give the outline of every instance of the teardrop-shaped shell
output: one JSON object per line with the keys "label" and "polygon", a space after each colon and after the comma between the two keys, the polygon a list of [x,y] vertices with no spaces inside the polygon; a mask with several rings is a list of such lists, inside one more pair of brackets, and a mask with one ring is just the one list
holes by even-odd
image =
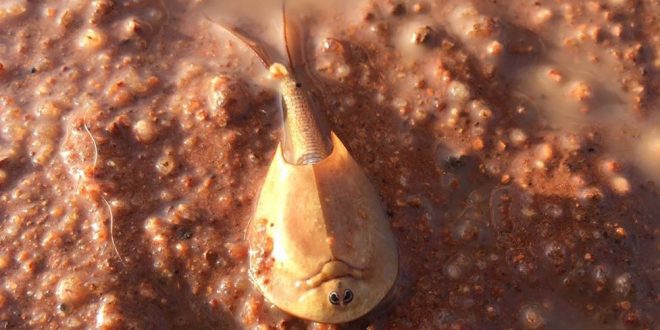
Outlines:
{"label": "teardrop-shaped shell", "polygon": [[[261,191],[255,214],[248,228],[250,267],[250,277],[267,299],[281,309],[298,317],[324,323],[340,323],[356,319],[373,309],[385,296],[395,282],[398,272],[398,251],[388,221],[376,192],[366,176],[338,138],[332,133],[333,151],[329,156],[317,164],[309,165],[292,165],[283,160],[281,148],[277,149]],[[334,291],[340,303],[332,304],[329,297]]]}

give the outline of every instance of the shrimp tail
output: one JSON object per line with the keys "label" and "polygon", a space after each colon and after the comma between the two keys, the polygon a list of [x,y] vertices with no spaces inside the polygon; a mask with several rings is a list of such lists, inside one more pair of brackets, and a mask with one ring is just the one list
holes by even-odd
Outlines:
{"label": "shrimp tail", "polygon": [[232,26],[219,22],[215,21],[206,15],[205,14],[205,18],[211,22],[219,26],[228,32],[232,35],[240,40],[251,49],[251,50],[257,57],[267,70],[269,69],[273,63],[272,59],[270,57],[263,47],[262,47],[253,40],[248,37],[236,27]]}

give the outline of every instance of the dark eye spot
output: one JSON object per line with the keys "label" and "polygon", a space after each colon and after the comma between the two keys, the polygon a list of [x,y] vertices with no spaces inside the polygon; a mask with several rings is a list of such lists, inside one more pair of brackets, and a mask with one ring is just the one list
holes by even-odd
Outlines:
{"label": "dark eye spot", "polygon": [[344,294],[343,303],[346,304],[350,303],[353,299],[354,296],[352,290],[348,289],[344,291]]}
{"label": "dark eye spot", "polygon": [[68,306],[66,304],[62,303],[58,305],[57,304],[57,309],[62,312],[67,312],[68,308]]}
{"label": "dark eye spot", "polygon": [[295,86],[297,87],[295,88],[299,88],[303,85],[301,83],[297,82],[296,82]]}
{"label": "dark eye spot", "polygon": [[340,301],[340,300],[339,296],[337,292],[334,291],[330,293],[329,298],[330,303],[334,305],[339,305]]}

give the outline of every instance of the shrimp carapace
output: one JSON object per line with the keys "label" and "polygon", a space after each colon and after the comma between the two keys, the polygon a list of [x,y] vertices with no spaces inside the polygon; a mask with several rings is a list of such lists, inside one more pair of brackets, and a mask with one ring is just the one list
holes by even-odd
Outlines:
{"label": "shrimp carapace", "polygon": [[271,61],[269,55],[257,44],[234,29],[224,27],[248,45],[270,71],[272,77],[279,79],[284,116],[282,140],[278,146],[259,195],[254,216],[248,226],[246,234],[249,246],[249,276],[267,300],[281,309],[298,317],[324,323],[342,323],[361,317],[378,305],[392,287],[398,275],[398,249],[379,196],[360,167],[350,155],[344,145],[334,133],[324,129],[319,112],[314,110],[310,94],[296,77],[288,43],[286,18],[284,14],[284,30],[289,66]]}
{"label": "shrimp carapace", "polygon": [[398,250],[379,197],[369,180],[338,138],[332,133],[333,150],[330,155],[316,164],[294,165],[285,161],[279,146],[276,152],[260,194],[256,210],[247,232],[249,244],[250,275],[252,280],[268,300],[280,308],[299,317],[325,323],[342,323],[358,318],[373,309],[387,294],[397,278],[398,270]]}

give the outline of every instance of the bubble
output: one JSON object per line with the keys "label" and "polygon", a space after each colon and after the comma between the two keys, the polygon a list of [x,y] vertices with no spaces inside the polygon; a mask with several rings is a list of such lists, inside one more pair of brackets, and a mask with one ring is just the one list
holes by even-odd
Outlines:
{"label": "bubble", "polygon": [[55,294],[59,302],[69,305],[76,305],[82,303],[90,297],[91,293],[87,288],[81,275],[76,273],[64,277],[58,282]]}
{"label": "bubble", "polygon": [[596,291],[600,291],[604,290],[608,283],[610,275],[609,269],[610,268],[602,264],[595,266],[592,272],[592,279],[596,286]]}
{"label": "bubble", "polygon": [[79,46],[84,49],[89,50],[98,49],[102,47],[106,44],[107,37],[98,29],[89,28],[79,37]]}
{"label": "bubble", "polygon": [[155,124],[151,120],[143,119],[135,123],[133,127],[134,132],[137,140],[143,143],[150,143],[154,141],[158,134],[158,130]]}
{"label": "bubble", "polygon": [[523,278],[525,278],[529,280],[533,278],[532,277],[534,270],[534,264],[523,262],[521,262],[517,264],[516,269],[520,274]]}
{"label": "bubble", "polygon": [[164,176],[166,176],[172,173],[176,168],[177,164],[176,159],[172,156],[173,155],[165,154],[157,160],[155,165],[157,172]]}
{"label": "bubble", "polygon": [[545,320],[542,314],[539,306],[535,305],[526,305],[521,308],[520,317],[522,323],[525,328],[530,329],[538,329],[544,326]]}
{"label": "bubble", "polygon": [[562,216],[563,214],[563,209],[558,205],[550,203],[543,205],[543,214],[552,218],[558,218]]}
{"label": "bubble", "polygon": [[497,307],[492,305],[487,305],[486,308],[486,314],[489,319],[492,320],[494,319],[498,316],[499,312]]}
{"label": "bubble", "polygon": [[547,258],[556,266],[560,265],[564,263],[566,258],[566,248],[556,241],[551,242],[547,243],[544,249],[544,253]]}
{"label": "bubble", "polygon": [[96,317],[96,327],[104,329],[117,328],[120,326],[123,319],[123,316],[119,307],[119,300],[115,295],[111,294],[105,294],[100,300],[99,306],[97,310]]}
{"label": "bubble", "polygon": [[551,160],[554,156],[555,153],[553,148],[551,144],[547,143],[543,143],[536,146],[536,150],[535,150],[537,158],[543,161],[547,161]]}
{"label": "bubble", "polygon": [[467,203],[470,204],[475,205],[483,202],[487,200],[487,196],[484,191],[478,190],[473,190],[469,195],[467,199]]}
{"label": "bubble", "polygon": [[509,138],[513,144],[517,146],[521,146],[527,141],[528,137],[526,133],[522,130],[517,128],[511,130],[509,136]]}
{"label": "bubble", "polygon": [[615,278],[614,283],[614,289],[616,293],[623,297],[627,296],[631,291],[632,289],[632,278],[631,274],[627,273],[624,273]]}
{"label": "bubble", "polygon": [[[249,107],[249,96],[244,83],[239,79],[225,75],[220,75],[212,78],[209,83],[208,90],[208,101],[214,117],[219,121],[233,119],[245,113]],[[223,119],[222,114],[229,118]],[[226,124],[226,122],[221,123]]]}
{"label": "bubble", "polygon": [[541,25],[547,22],[553,17],[553,13],[550,9],[543,7],[542,8],[538,8],[534,14],[533,12],[532,19],[533,23],[536,25]]}
{"label": "bubble", "polygon": [[474,240],[479,237],[479,229],[475,223],[471,220],[465,220],[459,224],[456,228],[456,234],[457,238],[467,241]]}
{"label": "bubble", "polygon": [[467,207],[462,214],[459,219],[455,232],[455,238],[467,241],[474,240],[478,238],[480,234],[480,230],[481,224],[485,223],[484,216],[477,208],[473,207]]}
{"label": "bubble", "polygon": [[455,264],[451,263],[453,264],[448,264],[445,268],[445,272],[447,275],[448,276],[453,279],[457,279],[461,277],[461,270],[459,266]]}
{"label": "bubble", "polygon": [[463,83],[457,80],[453,80],[450,84],[448,88],[448,99],[453,102],[459,103],[463,103],[467,101],[471,96],[471,92],[469,88]]}
{"label": "bubble", "polygon": [[624,195],[630,192],[631,188],[629,181],[625,178],[621,176],[616,176],[612,178],[611,177],[610,184],[612,190],[616,193],[620,195]]}
{"label": "bubble", "polygon": [[603,194],[601,190],[595,187],[588,187],[581,189],[578,193],[578,200],[585,203],[595,203],[603,199]]}
{"label": "bubble", "polygon": [[462,254],[459,254],[450,261],[445,267],[444,271],[446,275],[450,278],[455,280],[460,279],[463,275],[466,267],[470,262],[469,258]]}

